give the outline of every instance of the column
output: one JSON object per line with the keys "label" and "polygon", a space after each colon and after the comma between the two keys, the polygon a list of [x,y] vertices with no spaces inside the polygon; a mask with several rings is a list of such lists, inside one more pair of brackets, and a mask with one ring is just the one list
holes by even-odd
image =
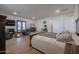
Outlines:
{"label": "column", "polygon": [[0,15],[0,54],[4,54],[6,50],[5,42],[6,44],[5,40],[6,42],[5,37],[5,26],[6,16]]}

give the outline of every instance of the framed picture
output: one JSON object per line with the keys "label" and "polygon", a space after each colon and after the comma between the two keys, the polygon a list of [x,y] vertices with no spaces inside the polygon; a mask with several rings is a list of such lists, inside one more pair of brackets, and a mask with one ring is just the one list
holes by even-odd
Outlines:
{"label": "framed picture", "polygon": [[46,21],[43,21],[43,24],[46,24]]}
{"label": "framed picture", "polygon": [[44,27],[47,27],[47,25],[44,25]]}

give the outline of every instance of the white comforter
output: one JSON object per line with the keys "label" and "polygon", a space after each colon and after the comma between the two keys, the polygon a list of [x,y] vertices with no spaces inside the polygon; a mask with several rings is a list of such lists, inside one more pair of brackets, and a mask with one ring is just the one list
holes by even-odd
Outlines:
{"label": "white comforter", "polygon": [[32,46],[33,47],[47,54],[64,54],[65,43],[63,43],[56,41],[57,40],[53,38],[49,38],[44,36],[37,35],[33,37],[31,42]]}

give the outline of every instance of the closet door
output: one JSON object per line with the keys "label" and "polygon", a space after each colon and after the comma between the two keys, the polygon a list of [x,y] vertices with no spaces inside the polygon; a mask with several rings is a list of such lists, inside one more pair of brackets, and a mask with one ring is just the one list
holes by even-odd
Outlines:
{"label": "closet door", "polygon": [[78,35],[79,33],[79,18],[76,22],[76,31]]}
{"label": "closet door", "polygon": [[51,32],[60,33],[58,32],[63,32],[64,31],[63,26],[64,28],[63,20],[63,16],[55,16],[57,17],[53,17],[52,24],[52,29],[53,31]]}

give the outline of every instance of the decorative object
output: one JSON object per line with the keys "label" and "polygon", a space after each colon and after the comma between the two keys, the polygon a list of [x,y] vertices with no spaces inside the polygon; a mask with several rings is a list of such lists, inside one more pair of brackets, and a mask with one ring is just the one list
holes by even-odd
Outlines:
{"label": "decorative object", "polygon": [[43,24],[46,24],[46,21],[43,21]]}
{"label": "decorative object", "polygon": [[61,32],[63,33],[58,33],[56,36],[57,41],[64,42],[65,43],[74,41],[72,38],[72,36],[70,32]]}

